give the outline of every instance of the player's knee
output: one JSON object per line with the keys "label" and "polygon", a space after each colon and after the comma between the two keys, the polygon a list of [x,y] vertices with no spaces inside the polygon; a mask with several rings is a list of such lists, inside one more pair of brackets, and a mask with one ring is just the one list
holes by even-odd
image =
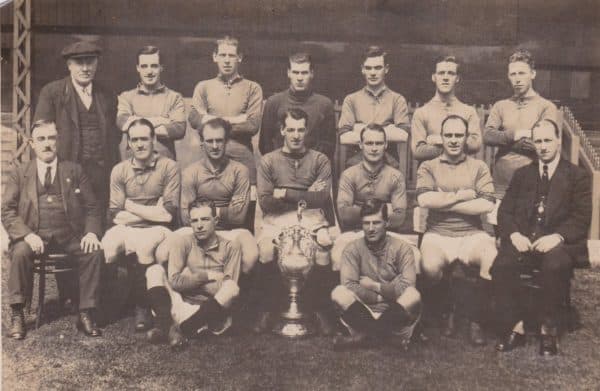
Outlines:
{"label": "player's knee", "polygon": [[253,268],[259,258],[259,249],[255,239],[249,231],[243,230],[237,238],[237,241],[240,245],[242,252],[242,269],[243,273],[249,273]]}
{"label": "player's knee", "polygon": [[240,292],[240,289],[238,285],[235,281],[231,280],[227,280],[222,283],[221,290],[222,290],[224,295],[229,299],[234,299],[238,297]]}
{"label": "player's knee", "polygon": [[326,266],[330,264],[331,260],[330,251],[327,250],[322,248],[318,248],[315,254],[315,263],[318,265],[322,266]]}
{"label": "player's knee", "polygon": [[164,269],[161,265],[156,264],[149,266],[146,270],[145,274],[147,283],[147,288],[149,289],[156,286],[161,286],[165,284],[163,282],[166,274]]}
{"label": "player's knee", "polygon": [[258,243],[259,257],[259,261],[264,264],[264,263],[268,263],[273,261],[275,257],[275,247],[271,240],[266,239],[262,240]]}
{"label": "player's knee", "polygon": [[346,287],[342,285],[338,285],[332,290],[331,295],[331,300],[340,307],[345,310],[352,305],[355,300],[354,294]]}
{"label": "player's knee", "polygon": [[395,301],[408,311],[412,311],[410,310],[416,308],[421,304],[421,294],[416,288],[411,286],[405,289],[404,293]]}
{"label": "player's knee", "polygon": [[155,255],[156,262],[160,264],[163,264],[167,262],[169,257],[169,249],[170,247],[167,240],[165,240],[156,248]]}
{"label": "player's knee", "polygon": [[421,260],[420,268],[424,275],[431,280],[436,281],[442,280],[443,272],[443,264],[440,260],[433,257],[427,257],[427,253],[423,251],[423,257]]}

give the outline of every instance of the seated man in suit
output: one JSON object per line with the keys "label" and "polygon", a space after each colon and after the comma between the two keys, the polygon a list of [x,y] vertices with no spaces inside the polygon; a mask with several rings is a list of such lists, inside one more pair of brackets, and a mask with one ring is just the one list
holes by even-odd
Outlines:
{"label": "seated man in suit", "polygon": [[[237,243],[240,247],[242,252],[242,271],[245,276],[250,272],[258,259],[258,249],[256,241],[251,232],[243,227],[246,220],[250,202],[250,193],[249,170],[245,165],[226,157],[226,147],[231,130],[231,125],[225,120],[221,118],[213,118],[200,125],[199,134],[204,152],[200,160],[191,164],[182,171],[181,211],[182,228],[175,232],[187,234],[191,232],[189,206],[197,199],[211,200],[215,203],[217,215],[217,229],[219,235]],[[165,243],[157,248],[157,258],[159,262],[166,261],[168,256],[168,247]]]}
{"label": "seated man in suit", "polygon": [[[353,240],[362,236],[360,210],[366,199],[374,199],[387,203],[389,212],[388,235],[399,236],[395,233],[400,230],[405,219],[407,205],[404,174],[386,163],[384,156],[387,145],[385,130],[381,125],[369,124],[361,132],[360,146],[362,154],[362,161],[344,171],[340,177],[337,200],[337,205],[340,223],[344,231],[336,240],[331,253],[332,265],[334,270],[340,270],[342,252],[345,246]],[[418,250],[415,246],[415,256],[418,262]]]}
{"label": "seated man in suit", "polygon": [[297,224],[297,211],[299,201],[305,201],[307,208],[303,214],[302,225],[314,233],[318,246],[315,263],[308,280],[304,292],[316,313],[322,333],[329,334],[333,332],[332,320],[328,310],[330,306],[329,293],[335,284],[329,258],[329,248],[332,243],[332,235],[328,230],[329,223],[325,216],[326,209],[331,207],[331,166],[328,158],[322,153],[306,148],[304,143],[308,118],[307,113],[300,109],[290,108],[281,121],[281,133],[284,139],[284,146],[263,156],[258,169],[258,201],[264,215],[258,239],[259,253],[259,261],[257,265],[257,286],[261,288],[259,294],[260,313],[254,331],[258,333],[266,330],[269,325],[269,314],[273,309],[274,301],[283,296],[276,289],[280,280],[275,254],[274,239],[278,237],[283,228]]}
{"label": "seated man in suit", "polygon": [[131,269],[132,286],[136,311],[136,331],[144,331],[150,326],[151,318],[146,296],[145,269],[155,261],[155,250],[171,231],[168,227],[172,227],[178,213],[180,190],[180,173],[176,162],[155,152],[154,147],[155,139],[154,127],[148,119],[141,118],[132,121],[127,131],[128,144],[133,152],[133,157],[120,163],[114,167],[111,174],[110,209],[112,220],[115,225],[105,233],[102,242],[107,263],[113,263],[123,255],[136,254],[137,260]]}
{"label": "seated man in suit", "polygon": [[[392,143],[406,142],[408,138],[408,133],[410,126],[408,115],[408,108],[405,98],[398,93],[391,90],[385,83],[386,76],[389,71],[389,66],[387,54],[380,46],[370,46],[365,53],[361,66],[361,71],[365,81],[365,87],[345,97],[343,103],[338,125],[338,129],[340,136],[340,143],[348,145],[358,145],[360,141],[360,132],[368,123],[375,123],[384,126],[387,140]],[[345,165],[353,165],[359,162],[361,158],[356,147],[351,147],[348,162],[341,162]],[[392,154],[386,156],[387,163],[398,167],[398,156],[397,151],[387,150]]]}
{"label": "seated man in suit", "polygon": [[437,285],[443,278],[448,279],[450,265],[457,261],[467,265],[475,265],[479,267],[479,278],[472,290],[466,297],[466,303],[457,297],[459,290],[452,289],[447,295],[449,308],[443,309],[447,316],[447,323],[443,334],[447,336],[454,334],[454,311],[457,305],[462,305],[470,322],[470,340],[475,345],[484,345],[485,337],[480,326],[485,308],[489,301],[486,281],[491,280],[489,270],[497,253],[494,238],[482,230],[481,214],[491,211],[494,207],[493,186],[490,172],[485,162],[465,155],[465,147],[468,136],[468,122],[460,116],[450,115],[441,124],[441,133],[443,144],[443,151],[440,156],[422,163],[417,171],[417,201],[420,207],[428,208],[427,230],[422,239],[421,248],[422,261],[421,269],[428,284]]}
{"label": "seated man in suit", "polygon": [[34,123],[31,133],[31,146],[36,156],[34,160],[15,168],[7,179],[1,210],[2,221],[11,240],[11,258],[8,274],[6,301],[10,304],[12,310],[10,336],[16,339],[23,339],[26,333],[23,310],[26,297],[31,293],[33,278],[33,260],[42,254],[50,252],[66,252],[77,264],[79,280],[79,304],[80,312],[77,325],[87,336],[96,337],[102,334],[94,323],[93,312],[97,304],[100,269],[104,260],[98,237],[101,233],[101,209],[92,190],[91,183],[79,164],[57,160],[57,131],[54,122],[41,120]]}
{"label": "seated man in suit", "polygon": [[184,336],[191,337],[209,329],[215,336],[223,333],[233,324],[228,310],[239,294],[239,288],[237,284],[241,266],[241,252],[239,246],[217,234],[216,229],[219,219],[215,205],[210,201],[196,200],[189,206],[189,214],[192,231],[175,235],[170,235],[167,241],[170,250],[168,256],[168,272],[160,265],[156,264],[149,267],[146,272],[148,294],[151,306],[156,316],[156,326],[147,333],[150,342],[157,343],[164,340],[168,330],[169,342],[172,347],[177,347],[183,344],[182,332]]}
{"label": "seated man in suit", "polygon": [[572,269],[578,257],[587,254],[586,241],[591,218],[591,191],[590,180],[585,171],[560,157],[560,131],[554,120],[544,119],[532,128],[532,138],[538,160],[516,171],[499,208],[498,218],[501,246],[491,271],[493,279],[501,330],[506,334],[505,339],[496,346],[497,350],[505,352],[525,343],[523,319],[525,315],[521,304],[519,292],[519,277],[522,267],[539,268],[541,291],[538,304],[541,314],[541,324],[540,355],[557,355],[557,338],[561,307],[568,292]]}
{"label": "seated man in suit", "polygon": [[334,349],[365,346],[368,336],[383,336],[394,334],[400,338],[400,345],[406,347],[410,339],[420,314],[420,293],[415,289],[416,273],[413,251],[408,244],[387,234],[387,228],[389,221],[386,204],[377,200],[367,199],[360,208],[360,214],[364,236],[353,241],[343,250],[341,270],[341,284],[332,291],[331,297],[335,304],[342,309],[341,321],[349,330],[350,336],[335,336],[334,341]]}

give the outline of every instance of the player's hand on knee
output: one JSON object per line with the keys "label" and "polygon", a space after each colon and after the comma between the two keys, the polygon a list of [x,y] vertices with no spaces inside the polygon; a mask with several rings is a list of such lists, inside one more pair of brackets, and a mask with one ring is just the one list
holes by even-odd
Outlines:
{"label": "player's hand on knee", "polygon": [[529,239],[520,233],[518,232],[514,232],[510,237],[512,243],[515,248],[520,252],[526,252],[530,250],[532,245]]}
{"label": "player's hand on knee", "polygon": [[316,241],[320,246],[324,247],[328,247],[334,244],[329,231],[327,227],[317,230],[316,235]]}

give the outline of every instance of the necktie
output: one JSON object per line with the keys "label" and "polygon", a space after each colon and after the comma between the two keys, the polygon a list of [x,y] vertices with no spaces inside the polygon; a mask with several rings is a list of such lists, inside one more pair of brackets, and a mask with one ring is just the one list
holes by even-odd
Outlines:
{"label": "necktie", "polygon": [[92,102],[92,98],[90,88],[91,90],[91,86],[88,85],[88,86],[82,88],[82,97],[81,95],[82,103],[83,101],[85,107],[89,110],[90,107]]}
{"label": "necktie", "polygon": [[549,189],[549,184],[548,165],[544,163],[543,167],[543,171],[541,181],[541,193],[543,196],[547,196]]}
{"label": "necktie", "polygon": [[47,166],[47,167],[44,179],[44,186],[47,191],[50,187],[52,183],[52,179],[51,172],[52,169],[51,166]]}

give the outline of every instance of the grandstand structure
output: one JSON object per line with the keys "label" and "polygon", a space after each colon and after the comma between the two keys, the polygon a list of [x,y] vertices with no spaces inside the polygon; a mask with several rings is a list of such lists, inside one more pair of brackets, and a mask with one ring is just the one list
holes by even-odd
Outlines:
{"label": "grandstand structure", "polygon": [[[11,161],[28,159],[27,138],[37,96],[43,84],[66,75],[66,68],[59,54],[62,47],[76,39],[96,40],[104,49],[96,78],[117,92],[132,88],[138,82],[134,67],[136,50],[147,43],[159,46],[165,59],[164,79],[169,86],[189,97],[197,81],[215,76],[210,57],[213,38],[227,34],[240,36],[246,57],[242,69],[245,76],[262,84],[265,98],[287,86],[285,71],[287,55],[296,50],[310,51],[315,59],[316,72],[315,89],[338,102],[362,85],[359,69],[360,54],[367,44],[378,43],[389,49],[391,68],[388,84],[408,98],[411,112],[430,98],[433,88],[430,79],[432,60],[440,54],[456,54],[463,63],[463,78],[459,92],[460,99],[475,106],[483,125],[492,102],[510,95],[506,74],[506,57],[517,47],[530,48],[537,60],[536,90],[556,103],[560,109],[563,134],[563,156],[586,169],[593,179],[593,214],[590,239],[600,240],[600,104],[600,3],[593,0],[562,1],[558,0],[503,0],[492,2],[478,2],[473,0],[435,1],[333,0],[326,2],[316,0],[267,2],[236,0],[225,3],[215,0],[171,0],[167,3],[157,0],[15,0],[0,9],[2,61],[1,137],[3,179]],[[409,190],[414,187],[416,164],[404,144],[401,166],[408,179]],[[486,148],[480,153],[493,170],[494,149]],[[341,162],[342,148],[338,148],[337,160]],[[186,148],[186,139],[177,148]]]}

